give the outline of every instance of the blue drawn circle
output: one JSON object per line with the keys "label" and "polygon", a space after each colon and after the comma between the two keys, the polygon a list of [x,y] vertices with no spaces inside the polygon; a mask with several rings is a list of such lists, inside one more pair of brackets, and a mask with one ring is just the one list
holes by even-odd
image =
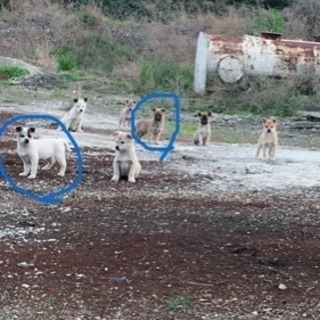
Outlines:
{"label": "blue drawn circle", "polygon": [[0,155],[0,173],[4,178],[11,186],[15,190],[20,193],[30,198],[38,201],[44,203],[52,203],[57,204],[62,202],[61,197],[62,195],[67,193],[76,188],[82,179],[83,169],[83,160],[81,152],[75,140],[66,127],[60,120],[50,115],[44,115],[31,114],[25,115],[16,116],[10,119],[3,124],[0,128],[0,138],[9,125],[22,120],[35,119],[46,119],[58,123],[62,128],[62,129],[72,143],[74,147],[74,151],[77,156],[77,177],[71,184],[66,187],[54,192],[41,196],[34,193],[16,184],[14,180],[9,176],[3,166],[2,158]]}
{"label": "blue drawn circle", "polygon": [[[134,108],[131,113],[131,134],[137,143],[147,150],[152,151],[157,151],[162,152],[159,160],[161,162],[165,159],[169,152],[171,152],[174,148],[174,143],[178,134],[180,130],[180,112],[181,114],[180,101],[178,96],[172,93],[151,93],[139,101]],[[175,113],[175,129],[172,134],[170,138],[169,142],[167,146],[150,146],[141,140],[135,133],[136,129],[135,124],[135,117],[136,113],[142,106],[144,104],[148,101],[155,99],[173,99],[174,103]]]}

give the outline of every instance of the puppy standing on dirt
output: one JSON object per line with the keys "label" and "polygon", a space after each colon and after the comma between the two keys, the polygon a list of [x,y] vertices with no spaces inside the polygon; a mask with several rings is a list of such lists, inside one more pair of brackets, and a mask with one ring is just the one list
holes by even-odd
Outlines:
{"label": "puppy standing on dirt", "polygon": [[128,128],[130,123],[131,116],[131,112],[134,107],[136,103],[136,101],[134,100],[126,100],[125,105],[121,112],[119,122],[119,127],[122,128]]}
{"label": "puppy standing on dirt", "polygon": [[61,120],[64,123],[68,130],[78,132],[83,132],[82,128],[82,124],[84,116],[85,111],[87,107],[87,98],[81,99],[74,98],[74,105],[72,109],[65,114]]}
{"label": "puppy standing on dirt", "polygon": [[141,119],[137,121],[136,126],[136,130],[135,134],[140,138],[147,134],[147,138],[149,144],[150,143],[152,138],[154,140],[156,144],[158,144],[160,140],[161,133],[163,132],[165,123],[165,115],[166,109],[162,108],[153,108],[153,113],[154,111],[153,118],[151,119]]}
{"label": "puppy standing on dirt", "polygon": [[38,168],[39,160],[50,160],[42,170],[48,170],[57,162],[58,162],[60,169],[57,176],[64,176],[66,169],[66,158],[65,153],[66,149],[70,150],[67,144],[64,140],[60,139],[42,139],[36,140],[32,137],[36,129],[32,127],[28,128],[19,126],[16,127],[17,137],[17,148],[18,154],[23,161],[24,171],[18,175],[23,176],[30,176],[27,178],[32,179],[36,178]]}
{"label": "puppy standing on dirt", "polygon": [[197,145],[206,145],[210,142],[211,134],[211,122],[210,124],[211,116],[211,112],[207,113],[209,114],[199,113],[195,116],[199,117],[199,123],[198,128],[195,134],[194,135],[194,144]]}
{"label": "puppy standing on dirt", "polygon": [[129,133],[125,132],[117,131],[118,136],[117,139],[116,152],[113,164],[114,174],[111,180],[117,182],[121,179],[126,179],[130,182],[134,183],[139,174],[141,170],[141,166],[138,160],[136,153],[133,139]]}
{"label": "puppy standing on dirt", "polygon": [[278,146],[278,139],[276,127],[278,122],[274,119],[267,118],[269,119],[263,119],[263,130],[259,138],[258,143],[258,147],[256,155],[256,157],[260,157],[259,156],[261,149],[263,150],[263,158],[266,158],[275,159],[276,155],[276,151]]}

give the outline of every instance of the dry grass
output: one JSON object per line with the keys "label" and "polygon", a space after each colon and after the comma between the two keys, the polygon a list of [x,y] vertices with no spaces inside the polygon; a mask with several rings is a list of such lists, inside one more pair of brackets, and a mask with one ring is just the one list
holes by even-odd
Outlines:
{"label": "dry grass", "polygon": [[123,80],[128,81],[135,81],[138,79],[139,75],[139,66],[137,62],[130,62],[126,64],[125,65],[121,64],[115,66],[112,72],[112,77]]}

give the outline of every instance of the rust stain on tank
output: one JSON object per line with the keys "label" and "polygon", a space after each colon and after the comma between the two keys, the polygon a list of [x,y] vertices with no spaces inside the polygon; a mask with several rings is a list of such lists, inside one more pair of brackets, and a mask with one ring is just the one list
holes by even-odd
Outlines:
{"label": "rust stain on tank", "polygon": [[210,37],[210,41],[215,44],[212,48],[217,48],[219,52],[223,52],[224,54],[237,55],[243,55],[242,44],[243,41],[241,37],[233,36],[216,36],[216,35]]}

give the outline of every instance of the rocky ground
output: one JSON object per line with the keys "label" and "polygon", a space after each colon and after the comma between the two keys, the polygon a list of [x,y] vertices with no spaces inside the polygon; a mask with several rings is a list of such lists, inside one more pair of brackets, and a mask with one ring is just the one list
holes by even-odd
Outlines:
{"label": "rocky ground", "polygon": [[[235,319],[279,319],[283,320],[320,319],[319,287],[320,263],[319,208],[320,155],[317,128],[299,129],[293,120],[281,123],[282,141],[276,161],[266,161],[254,158],[256,145],[248,143],[227,144],[216,140],[218,129],[226,127],[235,131],[245,128],[255,139],[260,126],[256,119],[226,116],[218,116],[213,123],[213,141],[209,147],[195,147],[185,139],[176,142],[176,147],[163,164],[158,163],[159,155],[137,148],[143,171],[135,185],[124,181],[116,184],[111,182],[114,139],[111,134],[117,127],[117,112],[104,113],[99,109],[89,109],[84,124],[85,133],[74,133],[84,156],[83,180],[77,189],[64,196],[60,205],[38,203],[14,191],[9,184],[0,176],[0,274],[1,280],[0,319],[42,320],[47,319],[189,319],[222,320]],[[68,185],[76,176],[76,160],[72,152],[69,156],[66,178],[57,178],[55,170],[40,173],[34,182],[17,176],[23,169],[15,151],[14,128],[10,127],[2,136],[0,149],[4,167],[13,179],[22,186],[38,193],[44,194]],[[0,125],[14,115],[41,111],[60,116],[65,109],[62,103],[50,104],[35,100],[28,105],[8,103],[0,106]],[[39,137],[64,135],[43,122],[37,121]]]}

